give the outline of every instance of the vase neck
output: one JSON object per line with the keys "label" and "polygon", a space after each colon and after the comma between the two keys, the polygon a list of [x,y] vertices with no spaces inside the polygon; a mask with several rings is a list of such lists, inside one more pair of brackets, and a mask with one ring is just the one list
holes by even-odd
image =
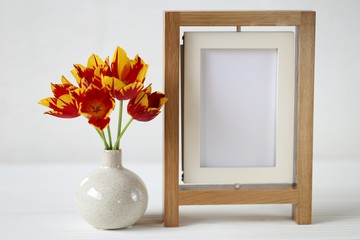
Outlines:
{"label": "vase neck", "polygon": [[102,168],[117,168],[121,169],[123,168],[122,163],[122,154],[121,150],[105,150],[103,151],[102,164]]}

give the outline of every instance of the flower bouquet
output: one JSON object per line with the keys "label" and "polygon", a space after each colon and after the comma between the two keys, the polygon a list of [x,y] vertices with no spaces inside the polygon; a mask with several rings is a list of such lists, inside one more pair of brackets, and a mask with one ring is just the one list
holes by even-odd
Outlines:
{"label": "flower bouquet", "polygon": [[[104,144],[102,167],[85,178],[81,183],[76,194],[77,207],[80,214],[89,224],[96,228],[105,229],[111,229],[124,228],[135,224],[145,212],[147,205],[148,197],[145,185],[136,174],[122,166],[120,140],[133,120],[142,121],[150,121],[156,117],[167,100],[164,94],[160,92],[152,92],[151,84],[144,88],[145,77],[149,66],[138,55],[133,59],[129,59],[123,48],[117,47],[111,61],[107,57],[104,61],[98,56],[94,54],[89,57],[86,67],[80,64],[76,64],[71,72],[77,82],[77,86],[73,85],[69,80],[62,76],[60,84],[50,84],[54,96],[42,99],[39,103],[52,109],[44,113],[61,118],[74,118],[80,116],[86,117],[89,123],[96,129]],[[115,109],[115,101],[119,102],[118,126],[116,139],[113,143],[110,125],[110,114]],[[123,127],[122,123],[124,100],[128,100],[127,109],[130,119]]]}
{"label": "flower bouquet", "polygon": [[[94,126],[103,141],[106,150],[119,150],[121,138],[133,120],[142,121],[149,121],[155,118],[160,112],[160,110],[167,100],[164,94],[160,92],[152,92],[151,84],[144,88],[144,83],[148,66],[137,54],[134,59],[129,59],[125,51],[121,47],[117,47],[110,64],[108,56],[104,61],[98,56],[93,53],[89,58],[86,67],[80,64],[74,64],[74,68],[71,72],[76,80],[78,86],[73,85],[70,81],[63,76],[61,78],[61,84],[51,84],[51,89],[54,96],[40,100],[39,104],[43,105],[52,109],[44,113],[61,118],[75,118],[82,115],[88,119],[88,123]],[[119,110],[117,136],[115,142],[113,143],[110,125],[110,114],[114,110],[116,100],[119,100]],[[124,126],[122,125],[123,107],[125,100],[128,100],[127,111],[131,118]],[[107,134],[103,131],[107,128]]]}

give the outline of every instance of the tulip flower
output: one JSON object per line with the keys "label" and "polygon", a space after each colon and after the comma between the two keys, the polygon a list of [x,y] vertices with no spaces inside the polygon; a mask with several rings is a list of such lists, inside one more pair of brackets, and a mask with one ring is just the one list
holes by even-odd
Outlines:
{"label": "tulip flower", "polygon": [[71,71],[71,72],[75,78],[78,84],[81,89],[84,89],[88,87],[92,84],[100,88],[102,87],[102,76],[105,75],[105,76],[110,74],[110,67],[108,58],[104,61],[98,56],[94,54],[93,54],[89,57],[88,62],[86,67],[80,64],[74,64],[75,69]]}
{"label": "tulip flower", "polygon": [[160,112],[161,107],[166,103],[168,99],[166,98],[164,94],[159,92],[155,92],[151,93],[151,86],[150,84],[147,88],[142,91],[134,98],[130,99],[130,100],[127,107],[128,114],[132,116],[135,120],[142,121],[149,121],[155,118]]}
{"label": "tulip flower", "polygon": [[94,85],[90,85],[86,90],[81,98],[80,110],[81,114],[89,119],[88,123],[100,130],[102,130],[109,124],[110,120],[109,116],[115,106],[115,102],[109,92],[107,88],[98,88]]}
{"label": "tulip flower", "polygon": [[62,75],[62,84],[51,84],[51,89],[54,95],[54,97],[45,98],[39,101],[39,105],[40,104],[53,109],[44,113],[47,114],[62,118],[74,118],[80,116],[78,100],[77,88],[73,85]]}
{"label": "tulip flower", "polygon": [[127,55],[125,51],[121,48],[117,47],[112,60],[111,67],[111,76],[105,75],[103,79],[103,83],[109,88],[116,99],[120,100],[127,100],[136,96],[142,89],[148,67],[148,65],[137,55],[134,60],[130,60]]}

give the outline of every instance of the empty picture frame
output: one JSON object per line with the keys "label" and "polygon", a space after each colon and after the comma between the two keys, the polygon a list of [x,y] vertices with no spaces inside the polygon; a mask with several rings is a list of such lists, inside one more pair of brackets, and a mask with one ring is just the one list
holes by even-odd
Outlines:
{"label": "empty picture frame", "polygon": [[[314,75],[315,39],[315,12],[311,11],[231,11],[227,12],[221,11],[210,12],[188,11],[183,12],[165,12],[164,16],[165,28],[165,69],[165,91],[168,99],[164,112],[164,225],[168,227],[174,227],[179,225],[179,206],[186,205],[242,204],[291,204],[293,208],[293,219],[299,224],[310,224],[312,220],[312,180],[313,124]],[[294,138],[293,145],[294,159],[293,172],[293,184],[234,184],[183,184],[179,183],[180,175],[179,168],[183,137],[181,130],[181,118],[184,113],[181,103],[181,92],[180,33],[182,27],[231,27],[235,28],[248,26],[271,27],[295,27],[295,44],[296,60],[294,106]],[[212,50],[203,51],[203,55],[213,55]],[[275,56],[270,49],[270,59]],[[271,161],[264,166],[271,167]],[[276,86],[281,87],[282,83]]]}
{"label": "empty picture frame", "polygon": [[212,184],[274,184],[293,183],[294,142],[295,74],[295,45],[293,32],[185,32],[184,37],[184,91],[183,155],[184,183]]}

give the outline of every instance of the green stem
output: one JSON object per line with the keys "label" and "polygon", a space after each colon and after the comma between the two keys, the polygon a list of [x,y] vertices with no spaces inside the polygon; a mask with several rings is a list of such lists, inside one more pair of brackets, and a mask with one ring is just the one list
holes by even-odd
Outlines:
{"label": "green stem", "polygon": [[122,119],[123,105],[123,101],[120,101],[119,110],[118,124],[117,135],[117,139],[114,145],[114,149],[117,150],[119,150],[120,142],[120,138],[122,137],[120,137],[122,125]]}
{"label": "green stem", "polygon": [[117,139],[117,140],[114,146],[114,149],[119,150],[120,146],[120,140],[124,134],[127,129],[130,125],[134,119],[132,117],[127,123],[124,128],[121,132]]}
{"label": "green stem", "polygon": [[118,138],[121,132],[122,125],[122,121],[123,105],[123,101],[120,101],[119,104],[120,104],[119,107],[119,112],[118,125],[118,129],[117,136]]}
{"label": "green stem", "polygon": [[121,140],[121,138],[124,134],[127,129],[130,125],[134,119],[132,117],[127,123],[122,131],[121,130],[120,138]]}
{"label": "green stem", "polygon": [[108,135],[109,141],[109,146],[111,150],[112,148],[112,138],[111,134],[110,125],[108,125],[107,128]]}
{"label": "green stem", "polygon": [[104,143],[104,146],[106,150],[109,150],[110,149],[108,144],[107,143],[104,133],[105,132],[98,130],[100,129],[95,128],[96,132],[97,131]]}

